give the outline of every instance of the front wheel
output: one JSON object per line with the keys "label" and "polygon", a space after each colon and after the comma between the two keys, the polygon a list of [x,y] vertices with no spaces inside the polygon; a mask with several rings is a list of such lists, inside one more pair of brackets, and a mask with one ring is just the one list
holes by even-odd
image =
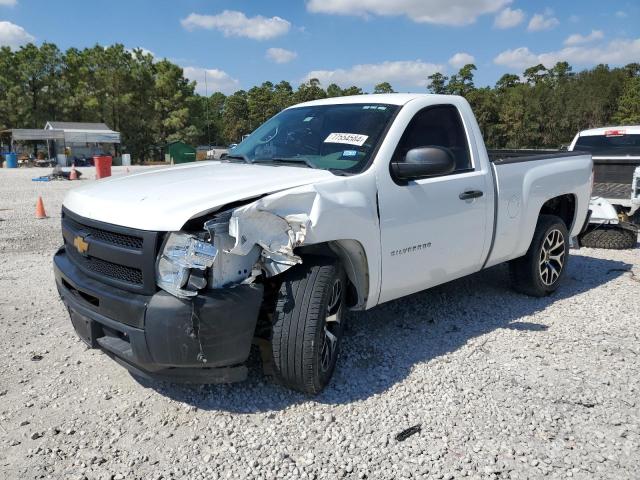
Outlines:
{"label": "front wheel", "polygon": [[513,260],[509,264],[510,272],[514,289],[529,296],[542,297],[548,295],[556,290],[565,272],[569,255],[569,236],[567,228],[562,219],[553,215],[540,215],[531,244],[527,252],[523,257]]}
{"label": "front wheel", "polygon": [[303,264],[294,267],[283,274],[283,281],[279,292],[273,319],[272,332],[272,346],[274,370],[277,378],[284,384],[296,390],[310,394],[317,394],[327,385],[331,378],[337,361],[340,343],[344,329],[346,278],[344,271],[336,260],[328,257],[305,257]]}

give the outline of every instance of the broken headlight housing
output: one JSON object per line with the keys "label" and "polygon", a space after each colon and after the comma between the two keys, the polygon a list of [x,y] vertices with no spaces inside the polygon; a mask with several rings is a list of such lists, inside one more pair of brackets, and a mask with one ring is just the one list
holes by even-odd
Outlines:
{"label": "broken headlight housing", "polygon": [[212,266],[218,252],[215,246],[192,235],[180,232],[173,232],[167,236],[156,262],[156,281],[158,286],[169,293],[180,298],[186,298],[196,296],[198,291],[206,286],[205,271]]}

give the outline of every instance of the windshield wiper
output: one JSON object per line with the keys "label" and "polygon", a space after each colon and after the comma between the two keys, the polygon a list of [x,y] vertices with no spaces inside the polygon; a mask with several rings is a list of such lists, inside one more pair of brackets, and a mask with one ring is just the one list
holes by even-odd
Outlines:
{"label": "windshield wiper", "polygon": [[264,158],[256,159],[251,163],[267,163],[271,162],[276,163],[303,163],[307,166],[311,168],[317,169],[318,167],[313,163],[309,160],[303,157],[275,157],[273,158]]}

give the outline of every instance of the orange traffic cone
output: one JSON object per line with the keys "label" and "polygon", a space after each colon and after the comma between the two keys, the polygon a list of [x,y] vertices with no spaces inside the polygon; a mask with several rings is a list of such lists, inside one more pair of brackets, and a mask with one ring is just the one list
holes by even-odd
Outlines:
{"label": "orange traffic cone", "polygon": [[77,172],[75,168],[75,163],[73,163],[72,166],[69,178],[69,180],[77,180],[78,178]]}
{"label": "orange traffic cone", "polygon": [[39,196],[37,201],[36,208],[35,217],[38,219],[42,219],[47,218],[42,198],[43,197]]}

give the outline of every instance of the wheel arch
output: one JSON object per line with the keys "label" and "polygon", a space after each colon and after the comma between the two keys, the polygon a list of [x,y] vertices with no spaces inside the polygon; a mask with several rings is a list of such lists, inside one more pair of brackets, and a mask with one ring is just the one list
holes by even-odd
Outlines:
{"label": "wheel arch", "polygon": [[335,257],[339,260],[346,273],[349,284],[349,288],[347,294],[347,301],[348,305],[351,310],[365,310],[369,297],[370,281],[369,270],[366,252],[363,246],[359,241],[351,239],[341,239],[300,247],[296,251],[303,259],[304,264],[304,255],[323,255]]}
{"label": "wheel arch", "polygon": [[569,232],[572,231],[576,216],[576,196],[573,194],[565,194],[551,198],[548,200],[541,206],[538,218],[542,215],[554,215],[562,219]]}

